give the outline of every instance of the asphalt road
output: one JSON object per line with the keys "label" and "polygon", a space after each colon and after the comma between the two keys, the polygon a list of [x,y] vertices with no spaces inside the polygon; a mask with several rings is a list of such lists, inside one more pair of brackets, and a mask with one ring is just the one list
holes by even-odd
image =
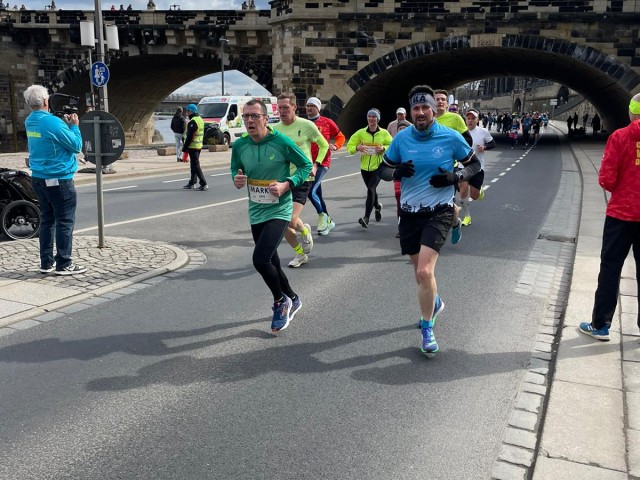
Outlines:
{"label": "asphalt road", "polygon": [[[498,134],[499,148],[487,153],[486,199],[471,205],[473,225],[465,229],[461,244],[444,246],[436,269],[439,292],[447,305],[435,328],[441,351],[433,360],[420,355],[415,282],[408,259],[399,255],[392,184],[382,184],[383,220],[364,229],[356,223],[364,210],[364,191],[357,157],[338,155],[324,185],[325,199],[338,226],[328,237],[318,237],[310,263],[287,273],[304,306],[288,329],[276,338],[269,330],[272,298],[251,264],[252,245],[243,193],[234,188],[226,170],[209,171],[211,191],[181,191],[186,176],[156,177],[107,184],[105,194],[106,234],[171,242],[199,249],[208,257],[204,267],[139,292],[0,339],[0,450],[0,478],[5,479],[472,479],[487,478],[498,451],[541,318],[543,300],[514,293],[517,281],[558,189],[561,169],[559,141],[549,132],[532,151],[510,150]],[[95,189],[81,186],[77,229],[95,235]],[[315,213],[309,202],[303,215],[315,226]],[[294,255],[284,242],[279,251],[284,262]]]}

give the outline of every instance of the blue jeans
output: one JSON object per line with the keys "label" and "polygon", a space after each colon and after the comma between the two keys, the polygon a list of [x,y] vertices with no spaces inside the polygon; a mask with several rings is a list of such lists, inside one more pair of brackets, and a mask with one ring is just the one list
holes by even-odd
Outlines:
{"label": "blue jeans", "polygon": [[[41,223],[39,239],[41,267],[49,267],[56,261],[56,269],[60,270],[72,264],[72,240],[75,221],[75,216],[77,197],[73,179],[65,180],[59,180],[59,186],[46,186],[45,179],[37,178],[32,178],[32,185],[38,198],[41,212]],[[55,234],[56,254],[54,258],[53,251],[54,236]]]}
{"label": "blue jeans", "polygon": [[181,160],[181,153],[183,142],[183,134],[179,133],[174,133],[175,138],[176,154],[177,158]]}
{"label": "blue jeans", "polygon": [[328,172],[328,168],[323,166],[318,165],[316,172],[314,181],[309,192],[309,198],[314,206],[318,214],[324,213],[328,214],[327,208],[323,198],[321,184],[323,178],[326,174]]}

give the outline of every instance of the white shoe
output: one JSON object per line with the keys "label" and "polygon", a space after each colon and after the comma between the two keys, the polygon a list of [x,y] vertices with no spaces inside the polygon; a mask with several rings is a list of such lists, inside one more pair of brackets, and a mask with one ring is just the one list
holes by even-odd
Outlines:
{"label": "white shoe", "polygon": [[327,228],[321,232],[318,234],[324,236],[329,234],[329,233],[336,225],[334,221],[329,217],[328,216],[329,220],[327,226]]}
{"label": "white shoe", "polygon": [[288,266],[291,268],[297,268],[304,264],[308,262],[308,255],[304,253],[300,254],[296,254],[296,256],[289,262]]}
{"label": "white shoe", "polygon": [[308,255],[312,251],[314,243],[311,231],[311,229],[310,225],[305,223],[304,226],[305,227],[307,231],[307,235],[302,235],[301,233],[301,237],[303,252]]}
{"label": "white shoe", "polygon": [[320,235],[324,235],[326,233],[324,233],[328,226],[328,215],[324,213],[322,213],[318,215],[317,233]]}

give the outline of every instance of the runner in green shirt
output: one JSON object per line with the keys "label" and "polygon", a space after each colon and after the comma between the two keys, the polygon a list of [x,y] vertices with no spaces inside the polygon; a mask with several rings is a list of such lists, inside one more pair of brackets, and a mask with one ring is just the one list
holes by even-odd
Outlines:
{"label": "runner in green shirt", "polygon": [[[237,188],[247,188],[249,200],[249,219],[255,246],[253,254],[253,264],[273,294],[274,302],[271,328],[274,333],[286,328],[301,306],[301,300],[292,289],[286,276],[282,270],[277,250],[292,216],[291,188],[302,184],[312,170],[311,162],[299,148],[285,136],[270,130],[267,126],[268,122],[267,107],[262,101],[255,99],[244,104],[242,117],[248,133],[235,142],[231,159],[231,175]],[[297,167],[295,173],[291,174],[291,163]]]}

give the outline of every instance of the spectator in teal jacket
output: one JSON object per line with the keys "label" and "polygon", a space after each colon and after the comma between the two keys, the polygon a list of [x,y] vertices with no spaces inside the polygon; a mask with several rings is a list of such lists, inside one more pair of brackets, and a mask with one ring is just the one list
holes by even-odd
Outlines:
{"label": "spectator in teal jacket", "polygon": [[[76,154],[81,152],[82,140],[79,128],[79,120],[77,114],[65,114],[61,119],[49,112],[49,95],[47,89],[39,85],[31,85],[24,93],[25,101],[32,111],[25,121],[29,153],[29,162],[32,173],[32,184],[38,198],[41,212],[40,243],[40,273],[50,273],[55,270],[55,275],[71,275],[84,273],[87,269],[72,262],[72,239],[75,222],[76,194],[73,177],[78,168]],[[55,257],[52,250],[55,237],[56,251]]]}

